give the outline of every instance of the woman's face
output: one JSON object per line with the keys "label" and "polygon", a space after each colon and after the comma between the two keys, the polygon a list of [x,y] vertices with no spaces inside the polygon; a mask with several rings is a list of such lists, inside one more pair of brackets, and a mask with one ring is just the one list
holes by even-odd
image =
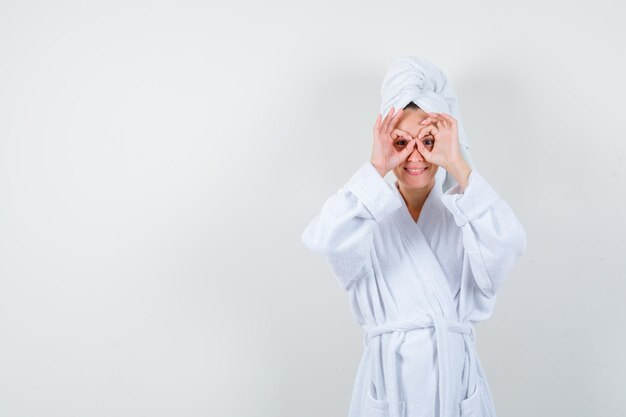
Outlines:
{"label": "woman's face", "polygon": [[[418,150],[415,143],[414,149],[405,160],[392,170],[399,183],[401,183],[405,189],[431,188],[435,181],[435,177],[438,167],[437,165],[429,163]],[[427,118],[428,114],[421,109],[405,109],[395,127],[408,133],[411,137],[416,138],[424,125],[420,125],[421,121]],[[432,150],[434,142],[434,138],[430,133],[421,139],[427,150]],[[405,139],[400,137],[394,140],[394,147],[400,152],[409,142]]]}

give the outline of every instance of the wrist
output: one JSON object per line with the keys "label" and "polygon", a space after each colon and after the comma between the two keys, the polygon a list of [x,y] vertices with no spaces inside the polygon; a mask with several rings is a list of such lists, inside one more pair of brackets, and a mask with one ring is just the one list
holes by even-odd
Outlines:
{"label": "wrist", "polygon": [[381,176],[381,177],[385,177],[388,172],[389,171],[387,171],[380,167],[380,165],[372,161],[370,161],[370,162],[376,170]]}
{"label": "wrist", "polygon": [[451,174],[456,180],[464,191],[468,183],[469,175],[471,172],[471,168],[467,162],[462,158],[460,158],[448,164],[445,170]]}
{"label": "wrist", "polygon": [[444,167],[445,170],[451,173],[458,172],[466,170],[469,166],[468,164],[462,156],[461,156],[449,161]]}

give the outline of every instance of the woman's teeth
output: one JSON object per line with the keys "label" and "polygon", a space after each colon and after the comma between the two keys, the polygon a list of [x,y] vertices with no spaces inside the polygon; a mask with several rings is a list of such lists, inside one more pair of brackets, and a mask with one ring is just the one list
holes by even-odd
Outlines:
{"label": "woman's teeth", "polygon": [[417,169],[411,169],[405,168],[405,169],[409,174],[414,175],[419,175],[424,172],[427,168]]}

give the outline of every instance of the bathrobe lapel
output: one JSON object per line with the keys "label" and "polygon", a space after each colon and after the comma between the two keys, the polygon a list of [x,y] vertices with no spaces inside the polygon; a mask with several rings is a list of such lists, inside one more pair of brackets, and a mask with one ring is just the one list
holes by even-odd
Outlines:
{"label": "bathrobe lapel", "polygon": [[417,222],[414,221],[397,186],[397,179],[391,186],[403,204],[398,215],[394,216],[395,222],[404,235],[410,249],[416,258],[421,277],[427,282],[437,302],[440,311],[434,312],[448,319],[457,322],[458,316],[449,284],[444,271],[441,266],[427,239],[426,234],[436,233],[437,224],[445,207],[441,201],[442,185],[445,178],[445,171],[440,167],[436,175],[436,181],[424,204]]}

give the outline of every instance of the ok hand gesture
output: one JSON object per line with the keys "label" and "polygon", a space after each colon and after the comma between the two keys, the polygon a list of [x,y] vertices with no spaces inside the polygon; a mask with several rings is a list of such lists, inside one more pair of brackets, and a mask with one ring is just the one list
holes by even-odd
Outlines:
{"label": "ok hand gesture", "polygon": [[[458,135],[457,121],[452,116],[442,113],[428,113],[428,117],[421,122],[424,127],[420,131],[417,142],[418,150],[428,162],[441,166],[454,177],[461,187],[461,192],[464,192],[469,182],[469,177],[472,169],[462,155]],[[431,132],[435,138],[434,148],[430,151],[423,145],[421,139],[427,132]]]}
{"label": "ok hand gesture", "polygon": [[[383,177],[394,168],[407,158],[414,148],[415,140],[406,132],[399,129],[395,129],[400,116],[403,112],[402,108],[394,115],[395,110],[392,106],[390,110],[383,121],[381,113],[378,116],[374,128],[374,137],[371,162],[379,173]],[[394,141],[400,137],[407,140],[408,144],[399,152],[394,146]]]}
{"label": "ok hand gesture", "polygon": [[[417,138],[417,145],[419,151],[429,163],[432,163],[442,167],[448,172],[455,166],[463,161],[459,143],[457,121],[450,115],[443,113],[433,113],[429,112],[428,117],[421,122],[422,128]],[[429,151],[424,145],[421,140],[427,133],[431,133],[435,138],[433,149]]]}

